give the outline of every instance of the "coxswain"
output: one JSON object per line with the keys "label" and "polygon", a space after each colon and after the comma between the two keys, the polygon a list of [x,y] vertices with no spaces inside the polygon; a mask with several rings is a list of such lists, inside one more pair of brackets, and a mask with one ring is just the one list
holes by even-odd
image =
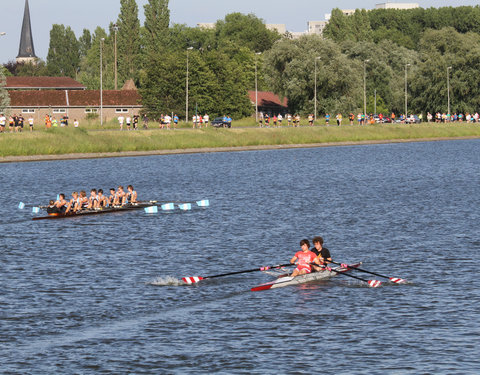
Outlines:
{"label": "coxswain", "polygon": [[73,212],[75,211],[75,207],[79,200],[79,198],[78,191],[77,193],[76,191],[72,193],[72,197],[68,204],[67,208],[65,213]]}
{"label": "coxswain", "polygon": [[295,264],[297,261],[297,267],[290,276],[293,277],[306,274],[311,273],[312,269],[311,263],[315,263],[321,265],[316,255],[310,249],[310,242],[306,239],[300,240],[301,251],[297,251],[290,261],[291,264]]}
{"label": "coxswain", "polygon": [[50,199],[49,204],[46,210],[49,215],[57,213],[56,212],[55,201]]}
{"label": "coxswain", "polygon": [[124,196],[122,203],[122,205],[125,205],[127,203],[131,203],[129,204],[136,203],[137,203],[137,193],[134,189],[132,185],[128,185],[127,187],[127,191],[128,191]]}
{"label": "coxswain", "polygon": [[316,254],[316,257],[319,262],[321,266],[319,267],[315,265],[314,264],[313,269],[316,271],[320,271],[324,270],[324,266],[330,261],[332,260],[330,252],[326,247],[323,247],[323,242],[324,244],[323,238],[319,236],[313,238],[313,242],[314,246],[311,250],[312,252]]}
{"label": "coxswain", "polygon": [[97,199],[97,208],[103,208],[107,206],[108,206],[108,198],[103,194],[103,190],[101,189],[98,190]]}

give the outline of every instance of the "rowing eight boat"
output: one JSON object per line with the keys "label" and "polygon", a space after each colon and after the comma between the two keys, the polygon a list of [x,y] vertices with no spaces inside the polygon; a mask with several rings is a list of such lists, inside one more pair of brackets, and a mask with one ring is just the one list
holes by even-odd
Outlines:
{"label": "rowing eight boat", "polygon": [[106,214],[107,213],[121,212],[134,210],[143,209],[147,207],[151,207],[156,202],[152,201],[153,202],[142,202],[127,204],[123,206],[115,207],[110,207],[98,209],[89,209],[83,210],[76,212],[70,212],[66,214],[62,214],[58,213],[54,214],[49,214],[48,216],[36,217],[32,218],[32,220],[49,220],[69,218],[90,215]]}
{"label": "rowing eight boat", "polygon": [[318,272],[314,272],[307,274],[294,277],[286,276],[282,276],[271,282],[259,285],[250,289],[253,291],[260,291],[277,288],[307,283],[322,280],[326,280],[331,278],[335,276],[340,273],[348,272],[351,268],[355,268],[359,267],[363,263],[359,262],[361,263],[349,264],[348,267],[349,268],[339,267],[332,268],[333,271],[325,270]]}

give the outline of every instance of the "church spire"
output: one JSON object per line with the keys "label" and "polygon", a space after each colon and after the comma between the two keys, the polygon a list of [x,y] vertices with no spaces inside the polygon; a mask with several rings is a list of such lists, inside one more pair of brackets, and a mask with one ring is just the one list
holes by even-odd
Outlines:
{"label": "church spire", "polygon": [[29,6],[28,0],[25,0],[25,6],[23,22],[20,42],[19,53],[17,57],[17,62],[34,62],[36,59],[33,42],[32,31],[31,26]]}

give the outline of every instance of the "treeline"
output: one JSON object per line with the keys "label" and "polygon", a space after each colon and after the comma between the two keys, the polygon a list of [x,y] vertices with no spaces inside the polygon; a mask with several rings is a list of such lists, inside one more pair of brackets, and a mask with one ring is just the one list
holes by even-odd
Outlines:
{"label": "treeline", "polygon": [[8,66],[12,73],[22,75],[66,75],[75,78],[92,90],[100,87],[100,49],[103,44],[103,84],[105,89],[114,89],[115,41],[116,36],[119,89],[128,79],[133,79],[143,98],[143,104],[148,113],[156,118],[160,113],[175,112],[182,117],[185,113],[187,57],[189,76],[189,112],[200,111],[219,115],[228,113],[236,119],[250,115],[255,111],[247,96],[247,91],[255,88],[255,64],[258,68],[259,89],[271,91],[288,98],[291,113],[314,113],[314,85],[316,68],[318,114],[341,112],[363,112],[365,82],[368,113],[403,113],[405,109],[405,79],[407,83],[408,113],[447,111],[447,71],[449,80],[452,112],[474,112],[480,109],[480,7],[439,8],[403,10],[359,10],[347,17],[338,9],[333,9],[331,19],[324,32],[324,37],[308,35],[295,39],[267,30],[262,20],[252,15],[233,13],[218,21],[213,29],[195,28],[170,23],[168,0],[151,0],[144,6],[145,23],[140,25],[136,0],[121,0],[121,9],[117,20],[106,30],[99,27],[92,32],[85,30],[78,40],[69,26],[53,24],[47,61],[33,66]]}

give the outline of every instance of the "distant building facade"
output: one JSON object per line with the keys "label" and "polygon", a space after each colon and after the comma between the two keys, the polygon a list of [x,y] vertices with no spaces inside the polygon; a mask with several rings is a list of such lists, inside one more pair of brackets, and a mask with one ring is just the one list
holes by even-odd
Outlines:
{"label": "distant building facade", "polygon": [[[258,111],[272,116],[280,114],[285,115],[288,111],[288,102],[287,98],[280,99],[280,97],[272,92],[261,91],[257,91],[258,105]],[[256,92],[252,90],[253,91],[248,91],[249,98],[253,106],[255,106],[256,100]]]}
{"label": "distant building facade", "polygon": [[417,3],[393,3],[387,2],[385,3],[381,3],[376,5],[376,9],[392,9],[401,10],[414,9],[419,8],[419,4]]}

